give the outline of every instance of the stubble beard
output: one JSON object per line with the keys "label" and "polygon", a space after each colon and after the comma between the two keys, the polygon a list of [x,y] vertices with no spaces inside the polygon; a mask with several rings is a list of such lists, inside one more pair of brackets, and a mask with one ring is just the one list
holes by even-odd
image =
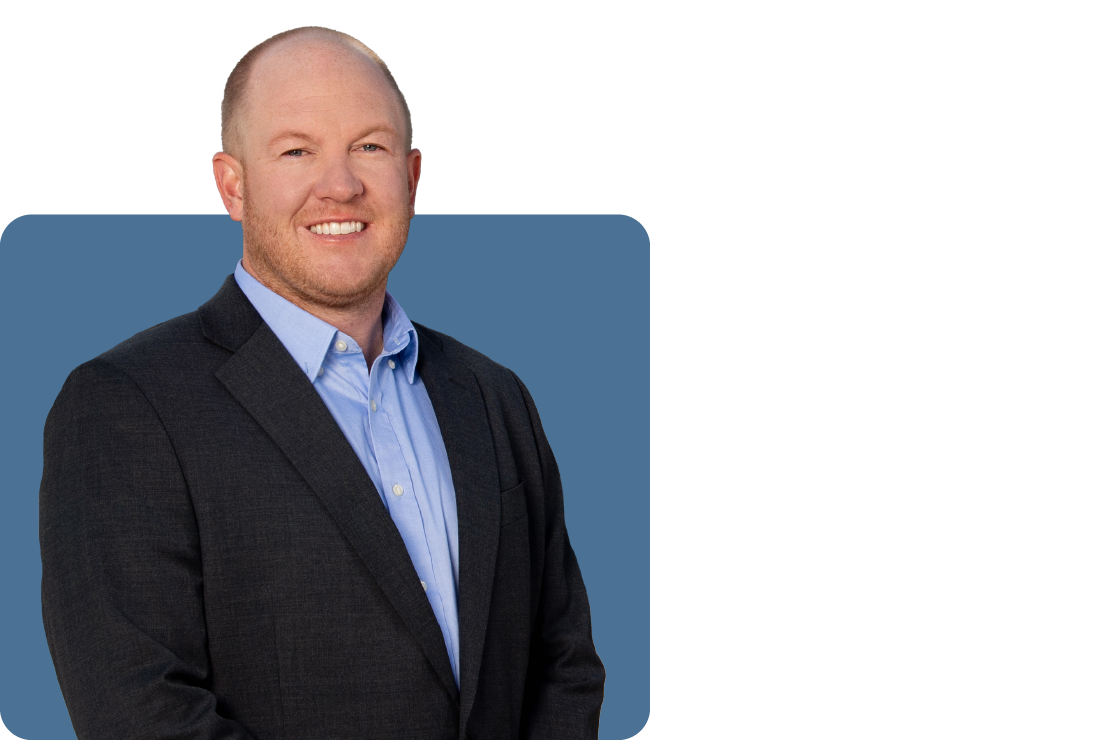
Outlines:
{"label": "stubble beard", "polygon": [[400,256],[407,240],[410,222],[408,218],[400,218],[386,223],[376,218],[372,227],[376,229],[375,256],[380,258],[363,280],[343,286],[330,280],[306,255],[295,234],[281,228],[279,224],[258,213],[252,207],[246,178],[245,177],[242,221],[245,249],[249,262],[260,281],[280,295],[288,291],[293,293],[284,297],[300,305],[318,305],[336,309],[351,309],[370,303],[385,284],[390,271]]}

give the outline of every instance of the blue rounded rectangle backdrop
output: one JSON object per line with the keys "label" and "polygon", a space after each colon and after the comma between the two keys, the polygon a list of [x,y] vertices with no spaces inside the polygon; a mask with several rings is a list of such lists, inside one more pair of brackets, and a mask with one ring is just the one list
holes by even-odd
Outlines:
{"label": "blue rounded rectangle backdrop", "polygon": [[[413,220],[406,250],[389,278],[389,289],[413,320],[450,335],[515,371],[532,393],[560,467],[569,533],[588,589],[596,648],[608,671],[599,738],[621,740],[639,733],[649,716],[649,239],[639,222],[623,216],[420,216]],[[0,453],[6,480],[0,498],[0,716],[13,735],[30,740],[66,740],[75,738],[53,669],[42,626],[37,518],[44,418],[70,370],[145,328],[197,308],[215,293],[242,253],[242,228],[226,216],[25,216],[11,223],[0,238],[4,281],[0,299],[5,351],[0,373],[4,390]]]}

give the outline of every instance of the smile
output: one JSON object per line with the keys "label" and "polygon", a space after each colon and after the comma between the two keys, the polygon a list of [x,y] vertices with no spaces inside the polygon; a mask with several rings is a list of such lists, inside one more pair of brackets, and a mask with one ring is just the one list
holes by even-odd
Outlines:
{"label": "smile", "polygon": [[363,222],[355,221],[347,221],[343,222],[329,222],[312,225],[308,228],[312,233],[326,235],[334,235],[347,234],[362,231],[365,225]]}

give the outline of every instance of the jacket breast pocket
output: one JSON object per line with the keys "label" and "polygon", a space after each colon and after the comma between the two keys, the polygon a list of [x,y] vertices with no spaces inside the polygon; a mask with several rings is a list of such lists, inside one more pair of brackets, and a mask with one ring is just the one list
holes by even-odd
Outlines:
{"label": "jacket breast pocket", "polygon": [[501,526],[505,527],[526,518],[527,512],[524,495],[524,481],[508,490],[501,492]]}

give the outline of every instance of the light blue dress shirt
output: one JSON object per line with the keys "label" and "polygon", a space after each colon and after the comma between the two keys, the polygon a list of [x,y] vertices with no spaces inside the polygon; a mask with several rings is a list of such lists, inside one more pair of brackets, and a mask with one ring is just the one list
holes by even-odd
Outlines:
{"label": "light blue dress shirt", "polygon": [[368,369],[361,349],[351,337],[271,291],[249,274],[239,263],[234,278],[251,303],[309,378],[366,469],[402,538],[441,629],[457,685],[459,681],[458,574],[458,528],[455,493],[444,443],[428,393],[416,370],[418,351],[418,334],[398,303],[387,291],[383,308],[383,350]]}

